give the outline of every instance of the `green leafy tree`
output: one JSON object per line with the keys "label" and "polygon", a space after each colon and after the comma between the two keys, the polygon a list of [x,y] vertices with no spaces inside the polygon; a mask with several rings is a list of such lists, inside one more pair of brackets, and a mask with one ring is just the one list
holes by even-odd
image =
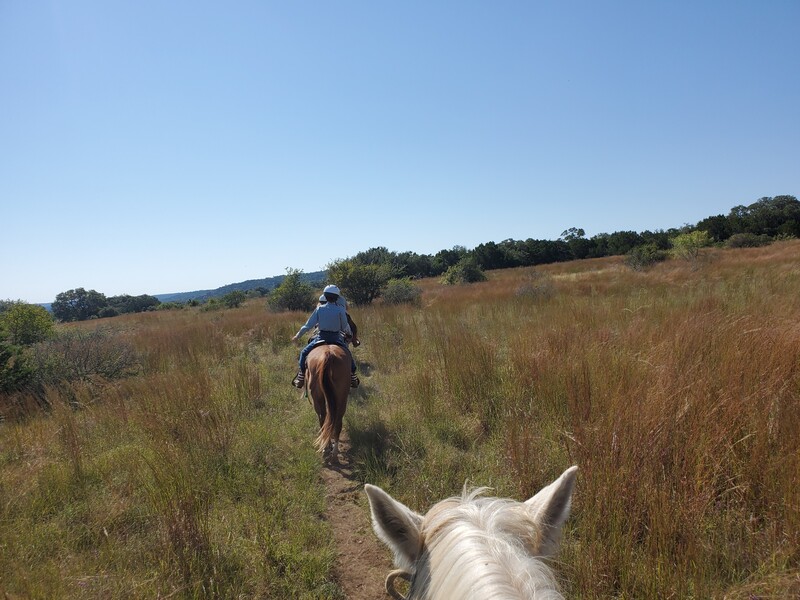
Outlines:
{"label": "green leafy tree", "polygon": [[726,241],[732,234],[732,224],[730,220],[723,215],[718,215],[714,216],[710,216],[698,222],[695,229],[706,231],[712,239],[718,242]]}
{"label": "green leafy tree", "polygon": [[367,305],[380,296],[388,281],[393,277],[394,269],[390,264],[360,264],[352,260],[337,260],[327,266],[328,280],[335,283],[341,290],[346,299],[356,305]]}
{"label": "green leafy tree", "polygon": [[642,237],[636,231],[618,231],[608,235],[607,240],[607,251],[609,255],[622,255],[626,254],[635,247],[643,243]]}
{"label": "green leafy tree", "polygon": [[468,251],[464,246],[457,245],[450,249],[445,249],[441,250],[434,256],[432,262],[433,272],[434,276],[443,273],[450,267],[456,264],[467,255]]}
{"label": "green leafy tree", "polygon": [[572,227],[564,231],[559,239],[565,242],[568,246],[574,259],[583,259],[589,257],[595,245],[585,237],[585,230],[581,228]]}
{"label": "green leafy tree", "polygon": [[562,240],[539,240],[530,238],[519,244],[519,250],[525,258],[522,264],[527,266],[545,264],[571,260],[573,256],[568,243]]}
{"label": "green leafy tree", "polygon": [[414,278],[423,278],[433,275],[432,257],[429,255],[421,255],[414,252],[407,251],[398,254],[397,258],[398,274],[400,274]]}
{"label": "green leafy tree", "polygon": [[396,265],[398,261],[398,255],[394,252],[389,250],[385,247],[374,247],[364,251],[360,252],[354,256],[351,260],[357,264],[366,265]]}
{"label": "green leafy tree", "polygon": [[781,235],[788,236],[800,236],[800,203],[795,196],[781,195],[774,197],[763,197],[754,203],[747,206],[738,205],[732,208],[727,218],[731,235],[735,233],[750,233],[754,235],[768,235],[773,237]]}
{"label": "green leafy tree", "polygon": [[[107,301],[110,308],[114,309],[118,314],[135,313],[156,309],[161,302],[155,296],[145,295],[133,296],[125,294],[125,295],[109,297]],[[102,313],[100,316],[104,316]]]}
{"label": "green leafy tree", "polygon": [[243,304],[247,297],[246,292],[239,290],[235,290],[222,296],[221,300],[224,305],[228,308],[238,308]]}
{"label": "green leafy tree", "polygon": [[483,271],[477,263],[472,257],[468,256],[463,258],[456,264],[450,267],[445,273],[441,281],[447,285],[452,285],[485,281],[487,278]]}
{"label": "green leafy tree", "polygon": [[0,314],[0,335],[4,335],[12,345],[23,346],[30,345],[45,339],[51,334],[53,327],[53,320],[50,314],[44,307],[20,302],[16,302]]}
{"label": "green leafy tree", "polygon": [[493,242],[488,242],[479,245],[474,248],[471,254],[474,259],[481,268],[486,270],[506,268],[513,266],[513,261],[507,252],[507,245],[499,245]]}
{"label": "green leafy tree", "polygon": [[54,315],[58,320],[66,322],[77,321],[82,321],[99,315],[100,310],[108,304],[105,295],[94,290],[87,291],[83,288],[77,288],[65,292],[59,293],[51,306]]}
{"label": "green leafy tree", "polygon": [[302,281],[301,276],[303,270],[292,269],[290,268],[282,282],[273,290],[268,299],[268,306],[272,309],[278,311],[286,311],[290,310],[301,311],[311,311],[316,304],[315,292],[311,285]]}
{"label": "green leafy tree", "polygon": [[696,230],[691,232],[680,234],[672,239],[673,254],[676,258],[680,258],[685,260],[694,261],[699,257],[700,249],[711,244],[711,239],[707,231]]}

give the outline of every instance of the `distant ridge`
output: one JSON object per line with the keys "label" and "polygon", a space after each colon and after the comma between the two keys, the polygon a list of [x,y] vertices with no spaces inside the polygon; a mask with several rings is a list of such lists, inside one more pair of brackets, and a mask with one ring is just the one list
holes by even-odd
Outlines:
{"label": "distant ridge", "polygon": [[[212,290],[200,290],[187,292],[156,294],[155,297],[162,302],[186,302],[190,300],[204,301],[211,298],[223,296],[233,291],[241,291],[245,292],[259,288],[263,288],[267,290],[272,290],[277,286],[285,279],[286,275],[281,275],[260,279],[254,279],[236,283],[232,283]],[[318,271],[309,273],[301,273],[300,277],[302,281],[310,283],[324,282],[327,271]]]}

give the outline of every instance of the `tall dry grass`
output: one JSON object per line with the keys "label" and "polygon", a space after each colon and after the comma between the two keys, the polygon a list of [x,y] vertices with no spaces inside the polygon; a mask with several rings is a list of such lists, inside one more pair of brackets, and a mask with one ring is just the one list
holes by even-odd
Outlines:
{"label": "tall dry grass", "polygon": [[[100,322],[107,331],[105,342],[134,346],[141,366],[136,376],[120,380],[72,384],[48,390],[49,410],[0,425],[0,592],[13,597],[50,598],[102,597],[107,598],[235,598],[246,597],[339,598],[341,594],[332,574],[334,547],[326,526],[319,517],[324,508],[324,493],[318,478],[318,459],[310,443],[316,426],[313,413],[285,381],[296,358],[289,340],[297,315],[269,315],[260,302],[238,310],[210,313],[188,311],[133,315]],[[96,322],[68,326],[92,330]]]}
{"label": "tall dry grass", "polygon": [[627,269],[614,258],[491,273],[489,282],[449,289],[426,283],[422,310],[377,307],[360,313],[366,357],[376,375],[367,382],[379,402],[352,410],[348,423],[363,459],[361,477],[390,487],[412,506],[422,507],[458,491],[465,481],[495,486],[501,494],[527,497],[571,463],[581,466],[575,506],[558,567],[570,596],[586,598],[627,597],[789,597],[800,590],[800,241],[744,251],[716,251],[696,263],[669,261],[641,274]]}
{"label": "tall dry grass", "polygon": [[[351,397],[346,420],[357,476],[385,488],[418,510],[469,485],[492,485],[498,494],[526,498],[572,463],[581,466],[572,515],[556,567],[568,596],[580,598],[786,598],[800,594],[800,242],[783,242],[765,248],[713,251],[694,263],[667,261],[645,272],[632,272],[615,258],[492,272],[488,282],[458,287],[423,280],[421,305],[353,308],[364,343],[356,352],[363,384]],[[106,321],[119,342],[136,348],[141,369],[135,376],[108,382],[91,381],[50,390],[51,411],[0,426],[0,592],[25,597],[341,598],[332,570],[336,549],[323,519],[324,499],[313,441],[317,419],[289,384],[298,351],[288,340],[306,315],[270,315],[260,301],[232,311],[134,314]],[[95,322],[68,326],[91,329]]]}

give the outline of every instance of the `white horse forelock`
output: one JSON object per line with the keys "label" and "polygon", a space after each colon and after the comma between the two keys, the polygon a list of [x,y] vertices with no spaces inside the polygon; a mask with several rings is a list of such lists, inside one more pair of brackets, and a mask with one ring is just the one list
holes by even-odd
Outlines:
{"label": "white horse forelock", "polygon": [[562,598],[552,571],[542,559],[532,554],[539,543],[539,531],[522,504],[511,500],[479,497],[487,488],[480,488],[459,497],[445,500],[434,506],[425,518],[422,525],[424,549],[409,598],[480,598],[486,600],[503,600],[535,598],[545,600]]}
{"label": "white horse forelock", "polygon": [[[386,579],[387,593],[397,600],[543,600],[562,599],[554,573],[545,561],[557,552],[563,524],[569,515],[577,468],[573,466],[564,471],[561,476],[524,502],[501,498],[481,497],[487,488],[480,488],[437,503],[423,517],[376,486],[365,484],[365,491],[369,499],[373,528],[378,536],[394,552],[396,569]],[[394,586],[399,578],[411,582],[406,596]]]}

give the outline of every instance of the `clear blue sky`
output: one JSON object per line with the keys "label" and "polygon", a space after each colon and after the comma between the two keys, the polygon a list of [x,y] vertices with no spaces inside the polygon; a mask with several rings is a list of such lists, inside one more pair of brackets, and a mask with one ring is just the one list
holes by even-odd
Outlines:
{"label": "clear blue sky", "polygon": [[154,294],[215,288],[232,282],[283,274],[286,266],[311,271],[374,246],[423,253],[505,239],[556,239],[569,227],[582,227],[588,234],[678,227],[770,195],[800,195],[800,2],[794,0],[627,2],[568,1],[278,2],[0,0],[0,298],[51,303],[59,292],[83,286],[107,294]]}

